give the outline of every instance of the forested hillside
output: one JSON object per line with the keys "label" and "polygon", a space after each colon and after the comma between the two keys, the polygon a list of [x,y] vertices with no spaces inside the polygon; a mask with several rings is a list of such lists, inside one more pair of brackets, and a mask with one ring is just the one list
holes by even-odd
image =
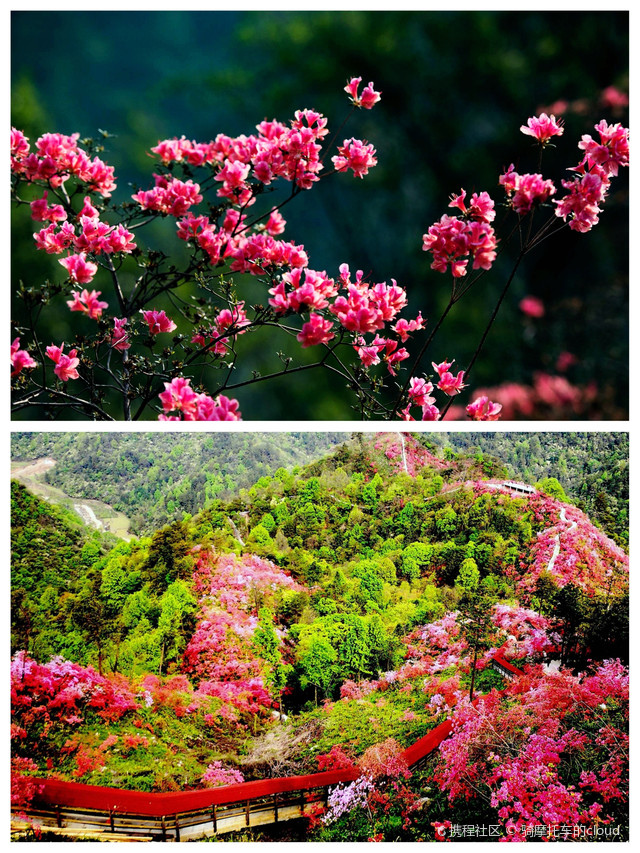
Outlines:
{"label": "forested hillside", "polygon": [[[208,507],[140,538],[114,545],[96,532],[85,531],[16,484],[13,491],[13,557],[12,690],[15,802],[28,808],[35,775],[147,791],[174,791],[349,767],[359,779],[338,788],[313,819],[262,834],[256,829],[241,839],[432,841],[436,827],[483,822],[520,833],[528,823],[618,826],[626,838],[628,785],[628,556],[576,506],[560,498],[561,486],[551,478],[524,495],[510,488],[507,468],[489,457],[431,450],[411,436],[358,434],[321,459],[293,472],[281,467],[227,501],[212,498]],[[455,731],[423,767],[408,769],[401,751],[451,718]],[[491,665],[498,652],[524,673],[509,682]]]}
{"label": "forested hillside", "polygon": [[[200,436],[196,434],[96,433],[73,435],[62,433],[14,433],[12,437],[12,458],[16,462],[52,457],[56,462],[42,478],[74,499],[98,498],[129,517],[133,534],[148,534],[160,526],[207,507],[217,498],[225,499],[256,482],[262,475],[272,476],[279,467],[290,468],[311,462],[350,437],[349,433],[306,433],[233,434]],[[629,481],[627,433],[428,433],[416,437],[442,459],[452,450],[476,457],[488,472],[497,459],[504,465],[506,474],[532,484],[551,477],[559,481],[568,499],[577,504],[618,541],[627,541]],[[96,476],[101,484],[96,495]]]}
{"label": "forested hillside", "polygon": [[532,484],[549,477],[557,479],[567,496],[606,529],[608,533],[627,542],[629,486],[629,433],[592,432],[588,433],[480,432],[460,433],[432,433],[425,440],[439,447],[449,446],[465,454],[485,454],[499,459],[506,465],[510,475]]}
{"label": "forested hillside", "polygon": [[[129,517],[133,534],[146,534],[166,523],[205,508],[216,498],[225,497],[282,467],[292,468],[318,457],[344,439],[344,434],[309,432],[305,433],[274,433],[250,436],[240,433],[211,434],[204,436],[180,433],[159,434],[145,433],[14,433],[12,437],[12,457],[14,461],[29,461],[45,457],[53,458],[57,464],[43,478],[74,498],[98,498]],[[101,484],[96,495],[96,476]]]}

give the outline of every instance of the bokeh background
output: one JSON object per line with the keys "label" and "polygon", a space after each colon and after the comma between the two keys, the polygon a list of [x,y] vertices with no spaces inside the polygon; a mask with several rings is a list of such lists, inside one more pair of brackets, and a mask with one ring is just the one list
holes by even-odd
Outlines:
{"label": "bokeh background", "polygon": [[[558,183],[579,160],[578,140],[601,118],[627,123],[626,108],[604,103],[602,94],[610,85],[628,93],[628,12],[584,12],[66,12],[21,11],[12,13],[12,122],[34,140],[46,130],[95,136],[100,128],[114,134],[103,157],[117,170],[116,200],[124,201],[133,190],[126,184],[149,185],[153,164],[146,152],[162,138],[180,136],[207,142],[218,134],[249,134],[263,117],[289,121],[296,109],[307,107],[323,111],[335,131],[350,108],[343,87],[350,76],[361,76],[382,91],[382,100],[373,111],[359,111],[343,135],[365,138],[376,146],[379,164],[362,182],[342,175],[323,182],[282,210],[288,221],[285,237],[305,244],[312,266],[335,275],[340,262],[371,273],[374,281],[396,280],[409,291],[411,311],[435,320],[448,298],[450,279],[430,269],[430,257],[421,251],[423,232],[446,211],[451,192],[487,190],[497,200],[504,198],[497,178],[511,162],[519,171],[536,171],[537,153],[518,127],[538,110],[565,102],[565,133],[545,158],[543,173]],[[537,373],[561,375],[581,391],[572,403],[535,412],[537,417],[625,419],[628,412],[628,179],[625,173],[615,180],[599,225],[585,236],[565,230],[525,258],[474,371],[472,388],[514,383],[531,386]],[[238,395],[245,418],[352,418],[349,396],[317,372],[251,388]],[[455,308],[426,361],[454,358],[462,368],[473,352],[508,273],[510,253],[506,252],[493,269]],[[48,276],[62,281],[63,272],[55,260],[33,250],[33,224],[21,209],[14,225],[13,277],[34,285]],[[244,335],[252,367],[268,371],[279,343]],[[55,340],[70,339],[69,314],[61,298],[59,310],[51,314]],[[544,305],[544,317],[529,317],[518,307],[525,296],[535,296]]]}

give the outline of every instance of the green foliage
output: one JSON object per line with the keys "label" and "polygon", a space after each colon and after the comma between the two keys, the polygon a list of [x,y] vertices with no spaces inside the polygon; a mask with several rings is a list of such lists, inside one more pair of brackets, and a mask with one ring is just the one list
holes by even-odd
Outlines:
{"label": "green foliage", "polygon": [[344,437],[339,433],[286,433],[263,436],[229,433],[208,436],[182,435],[178,444],[174,435],[109,433],[15,433],[12,437],[12,456],[14,460],[31,460],[47,457],[56,459],[56,465],[45,475],[45,481],[57,486],[70,495],[91,499],[96,497],[97,469],[99,473],[100,499],[128,516],[134,533],[150,533],[168,522],[182,519],[185,512],[193,514],[223,497],[228,499],[233,493],[258,481],[265,488],[271,488],[271,473],[282,486],[293,481],[287,468],[326,452]]}
{"label": "green foliage", "polygon": [[430,565],[433,554],[433,548],[429,545],[419,542],[409,544],[403,551],[402,554],[401,575],[411,581],[416,580],[424,569]]}
{"label": "green foliage", "polygon": [[563,502],[567,502],[568,499],[561,485],[555,477],[546,477],[534,485],[538,490],[546,494],[550,497],[554,498]]}

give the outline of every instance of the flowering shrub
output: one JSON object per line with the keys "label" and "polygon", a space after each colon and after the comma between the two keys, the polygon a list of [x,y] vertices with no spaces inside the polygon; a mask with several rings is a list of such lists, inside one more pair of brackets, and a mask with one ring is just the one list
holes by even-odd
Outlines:
{"label": "flowering shrub", "polygon": [[327,754],[321,754],[317,756],[318,771],[351,769],[355,767],[353,760],[343,749],[340,745],[334,745]]}
{"label": "flowering shrub", "polygon": [[38,765],[30,758],[16,756],[11,758],[11,803],[12,807],[23,808],[27,808],[31,803],[34,797],[41,790],[41,784],[35,781],[31,774],[38,773]]}
{"label": "flowering shrub", "polygon": [[54,658],[47,664],[41,664],[29,658],[25,652],[19,652],[13,658],[11,668],[11,700],[14,723],[30,729],[33,737],[33,725],[45,734],[56,724],[74,724],[82,722],[84,713],[93,712],[105,720],[116,720],[138,707],[133,693],[125,681],[116,676],[109,678],[100,675],[91,667],[83,667],[58,657]]}
{"label": "flowering shrub", "polygon": [[[537,667],[506,687],[503,697],[495,692],[480,698],[474,707],[465,700],[459,704],[453,716],[453,733],[439,747],[441,759],[434,777],[448,793],[449,800],[480,798],[495,810],[496,818],[509,833],[519,832],[529,824],[591,826],[596,823],[606,824],[624,817],[628,795],[628,734],[628,672],[617,662],[609,661],[598,665],[590,676],[582,679],[567,672],[546,675]],[[585,764],[598,769],[584,771]]]}
{"label": "flowering shrub", "polygon": [[[66,282],[20,288],[27,319],[10,347],[16,410],[72,411],[97,419],[149,417],[148,408],[161,420],[238,420],[251,403],[227,395],[261,381],[312,369],[326,370],[354,391],[361,417],[437,420],[444,417],[454,399],[464,388],[522,257],[549,235],[566,226],[583,234],[597,223],[613,177],[628,163],[628,131],[620,124],[597,123],[598,139],[585,134],[578,146],[585,153],[558,199],[555,184],[538,173],[518,174],[511,165],[498,180],[516,224],[501,243],[494,228],[497,204],[485,189],[468,197],[464,188],[451,199],[454,215],[446,214],[428,228],[421,242],[435,271],[450,276],[451,298],[407,370],[407,340],[428,328],[419,310],[410,318],[400,317],[408,302],[406,291],[395,280],[380,282],[343,262],[336,273],[312,268],[304,246],[283,237],[286,227],[281,207],[334,173],[350,172],[360,180],[378,163],[374,145],[354,137],[342,140],[327,166],[328,119],[312,109],[303,109],[288,123],[262,120],[254,133],[233,138],[221,133],[208,143],[179,138],[161,140],[151,150],[156,160],[152,187],[138,190],[119,208],[110,201],[117,187],[113,168],[96,155],[102,148],[73,134],[45,133],[34,144],[15,128],[11,134],[12,196],[42,227],[33,234],[37,250],[57,256]],[[452,373],[453,359],[433,363],[434,375],[421,374],[423,357],[450,310],[491,266],[515,233],[520,234],[520,251],[469,365]],[[293,363],[293,357],[279,351],[276,369],[264,376],[244,366],[242,337],[261,329],[296,340],[302,349],[320,348],[317,359]],[[158,219],[172,220],[176,238],[186,244],[186,261],[176,266],[164,252],[141,246],[140,229]],[[76,318],[73,343],[53,340],[44,307],[61,294]],[[564,131],[561,122],[543,113],[520,128],[544,149]],[[371,82],[360,91],[361,78],[352,78],[345,88],[354,109],[371,109],[381,98]],[[465,409],[473,420],[496,420],[503,406],[480,393]],[[263,304],[248,305],[245,280],[231,278],[235,274],[255,277],[264,291]],[[284,183],[291,188],[283,201],[265,205],[265,195]],[[550,215],[536,230],[522,222],[541,208]]]}
{"label": "flowering shrub", "polygon": [[224,768],[221,761],[214,761],[208,765],[206,772],[202,776],[201,780],[204,785],[208,787],[216,787],[231,784],[237,784],[244,781],[244,776],[240,771],[233,768]]}
{"label": "flowering shrub", "polygon": [[264,716],[273,706],[275,700],[264,678],[265,664],[253,641],[258,622],[256,602],[263,606],[278,589],[299,590],[298,584],[275,565],[250,554],[239,558],[231,554],[213,555],[206,553],[199,558],[194,575],[194,588],[201,596],[198,623],[185,651],[183,662],[185,671],[193,674],[199,684],[188,709],[193,710],[203,704],[209,704],[210,697],[222,700],[216,725],[224,721],[235,726],[242,724],[242,717]]}

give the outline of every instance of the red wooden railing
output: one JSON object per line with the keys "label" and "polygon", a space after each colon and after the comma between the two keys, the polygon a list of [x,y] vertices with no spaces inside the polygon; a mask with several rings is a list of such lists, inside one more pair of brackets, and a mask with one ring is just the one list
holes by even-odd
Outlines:
{"label": "red wooden railing", "polygon": [[[250,826],[251,806],[270,811],[271,817],[261,823],[278,821],[278,804],[299,802],[299,815],[304,812],[305,802],[326,800],[328,788],[353,781],[359,776],[358,768],[347,770],[328,771],[305,775],[271,778],[234,784],[211,789],[166,793],[150,793],[48,779],[37,779],[40,788],[29,811],[37,820],[38,815],[56,819],[59,827],[70,823],[66,815],[64,825],[60,811],[92,814],[98,832],[118,832],[117,824],[132,831],[163,838],[171,837],[180,840],[179,821],[192,814],[191,826],[200,825],[206,820],[214,831],[218,831],[216,813],[217,807],[227,807],[223,814],[232,814],[228,807],[237,804],[246,810],[246,826]],[[451,720],[446,720],[401,753],[409,766],[414,766],[432,754],[449,735],[452,728]],[[499,670],[512,676],[523,674],[499,653],[492,658]],[[147,819],[159,821],[146,829],[140,829]],[[95,822],[98,815],[103,815],[103,820]],[[195,822],[195,815],[204,816]]]}

